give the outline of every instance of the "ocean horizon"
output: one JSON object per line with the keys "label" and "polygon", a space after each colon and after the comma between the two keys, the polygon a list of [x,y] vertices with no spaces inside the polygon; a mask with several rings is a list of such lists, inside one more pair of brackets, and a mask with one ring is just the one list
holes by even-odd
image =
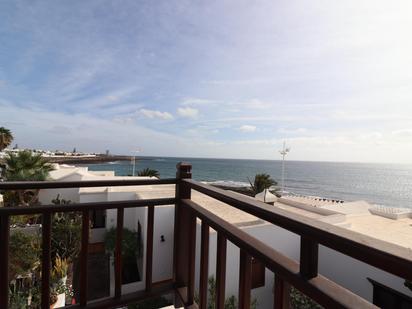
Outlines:
{"label": "ocean horizon", "polygon": [[[292,194],[316,196],[347,201],[364,200],[371,203],[386,206],[412,208],[412,166],[405,164],[365,163],[333,162],[299,161],[285,161],[285,191]],[[136,157],[136,172],[145,168],[150,168],[159,171],[161,178],[175,177],[177,163],[183,161],[191,163],[193,167],[192,173],[195,180],[221,185],[237,187],[249,185],[248,179],[252,179],[258,173],[267,173],[281,185],[281,172],[282,160],[276,160],[220,159],[177,157]],[[133,171],[133,165],[131,161],[117,161],[108,163],[92,164],[85,164],[91,170],[113,170],[116,175],[131,175]]]}

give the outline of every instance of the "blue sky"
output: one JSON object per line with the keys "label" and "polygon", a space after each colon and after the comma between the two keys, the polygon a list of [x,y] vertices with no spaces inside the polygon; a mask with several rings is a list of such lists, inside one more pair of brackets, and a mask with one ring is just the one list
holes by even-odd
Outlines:
{"label": "blue sky", "polygon": [[364,1],[72,1],[4,1],[0,1],[0,125],[11,129],[19,146],[41,148],[92,151],[106,151],[127,154],[140,147],[143,155],[278,159],[278,152],[284,139],[292,148],[289,159],[304,160],[412,163],[412,3],[408,1]]}

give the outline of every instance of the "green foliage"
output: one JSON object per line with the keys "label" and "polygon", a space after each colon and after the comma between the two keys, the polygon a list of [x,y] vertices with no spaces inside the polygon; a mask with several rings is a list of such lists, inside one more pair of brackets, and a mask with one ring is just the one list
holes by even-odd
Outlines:
{"label": "green foliage", "polygon": [[[215,278],[212,276],[208,278],[208,295],[207,308],[210,309],[215,309],[216,307],[215,302],[216,304],[216,282]],[[232,295],[225,299],[224,309],[234,309],[238,308],[238,302],[237,298],[233,295]],[[251,300],[250,308],[252,309],[256,309],[258,303],[256,298],[255,298]],[[199,297],[196,293],[195,298],[195,302],[199,303]]]}
{"label": "green foliage", "polygon": [[265,173],[261,173],[263,174],[256,174],[253,183],[249,178],[248,180],[250,184],[251,188],[251,191],[253,195],[254,196],[259,193],[266,189],[268,189],[273,186],[277,186],[277,182],[271,178],[271,176]]}
{"label": "green foliage", "polygon": [[307,296],[301,293],[300,291],[293,287],[291,287],[290,295],[290,299],[291,305],[293,309],[323,309],[323,307],[318,304],[317,303]]}
{"label": "green foliage", "polygon": [[[125,228],[123,229],[122,246],[122,256],[125,258],[133,258],[142,252],[141,247],[141,241],[137,232]],[[105,238],[105,242],[106,250],[110,253],[114,253],[115,249],[116,237],[116,228],[112,227],[106,233]]]}
{"label": "green foliage", "polygon": [[159,172],[156,170],[148,168],[146,168],[138,172],[138,176],[142,176],[153,177],[159,178],[160,176]]}
{"label": "green foliage", "polygon": [[0,127],[0,151],[1,151],[6,148],[10,145],[13,139],[13,137],[12,132],[8,129],[4,127]]}
{"label": "green foliage", "polygon": [[49,178],[49,172],[54,170],[54,166],[49,163],[39,154],[35,154],[30,151],[22,151],[17,154],[13,154],[11,153],[5,158],[6,168],[5,178],[9,181],[43,181]]}
{"label": "green foliage", "polygon": [[[9,181],[43,181],[48,179],[49,173],[51,171],[55,168],[49,163],[39,154],[35,154],[30,151],[23,151],[16,154],[11,153],[5,158],[6,170],[4,174],[5,179]],[[12,203],[18,200],[18,205],[29,206],[37,202],[39,190],[18,190],[11,193],[7,196],[6,204],[9,206],[18,206]]]}
{"label": "green foliage", "polygon": [[33,234],[17,230],[18,231],[13,231],[10,235],[9,276],[11,280],[15,279],[19,275],[25,275],[36,270],[40,264],[41,242],[39,233]]}
{"label": "green foliage", "polygon": [[[52,258],[55,259],[58,257],[65,260],[69,263],[72,263],[75,258],[79,255],[81,247],[81,228],[82,218],[78,213],[72,212],[67,212],[63,213],[54,213],[52,220]],[[51,201],[55,205],[67,205],[72,202],[69,200],[60,199],[60,195]]]}
{"label": "green foliage", "polygon": [[28,295],[25,293],[21,291],[14,291],[16,292],[11,291],[9,298],[9,309],[24,309],[28,308]]}
{"label": "green foliage", "polygon": [[59,280],[62,278],[66,277],[68,272],[68,263],[66,259],[63,259],[58,256],[54,259],[54,263],[51,275],[52,280],[58,281]]}

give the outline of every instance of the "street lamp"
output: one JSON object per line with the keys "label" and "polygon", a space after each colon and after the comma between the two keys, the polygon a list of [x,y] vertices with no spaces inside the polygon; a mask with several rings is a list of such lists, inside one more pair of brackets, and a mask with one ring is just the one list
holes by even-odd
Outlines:
{"label": "street lamp", "polygon": [[287,148],[286,145],[285,140],[283,143],[283,149],[279,151],[282,156],[282,172],[281,189],[282,194],[284,191],[284,186],[285,168],[285,159],[286,155],[290,152],[290,148]]}
{"label": "street lamp", "polygon": [[[136,159],[136,155],[133,155],[132,161],[133,163],[133,167],[132,176],[135,176]],[[137,153],[141,152],[141,149],[138,149],[134,151],[130,151],[133,153]]]}

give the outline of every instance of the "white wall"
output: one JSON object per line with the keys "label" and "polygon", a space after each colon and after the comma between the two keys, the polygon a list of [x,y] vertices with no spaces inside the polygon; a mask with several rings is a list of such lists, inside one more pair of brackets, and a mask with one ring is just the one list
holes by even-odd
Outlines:
{"label": "white wall", "polygon": [[[153,281],[156,282],[172,278],[173,274],[173,257],[174,237],[173,239],[174,231],[174,204],[169,206],[160,206],[155,208],[154,224],[153,259]],[[161,243],[161,235],[164,235],[165,241]]]}
{"label": "white wall", "polygon": [[[80,194],[79,198],[79,202],[81,203],[98,202],[103,202],[107,201],[107,193],[105,190],[104,192],[92,193],[84,193]],[[94,228],[90,230],[89,243],[96,243],[103,242],[105,237],[106,229],[104,228]]]}
{"label": "white wall", "polygon": [[39,197],[39,202],[43,205],[48,205],[52,204],[52,200],[55,199],[59,194],[61,199],[69,200],[73,203],[78,203],[79,201],[79,188],[66,188],[64,189],[44,189],[40,190]]}
{"label": "white wall", "polygon": [[[41,189],[39,195],[39,201],[41,204],[46,205],[51,204],[51,201],[57,197],[57,195],[60,195],[60,199],[70,200],[71,202],[75,203],[79,203],[80,201],[79,188],[65,188],[61,189]],[[82,177],[81,175],[77,174],[73,174],[68,176],[63,179],[60,180],[62,181],[80,181]]]}

